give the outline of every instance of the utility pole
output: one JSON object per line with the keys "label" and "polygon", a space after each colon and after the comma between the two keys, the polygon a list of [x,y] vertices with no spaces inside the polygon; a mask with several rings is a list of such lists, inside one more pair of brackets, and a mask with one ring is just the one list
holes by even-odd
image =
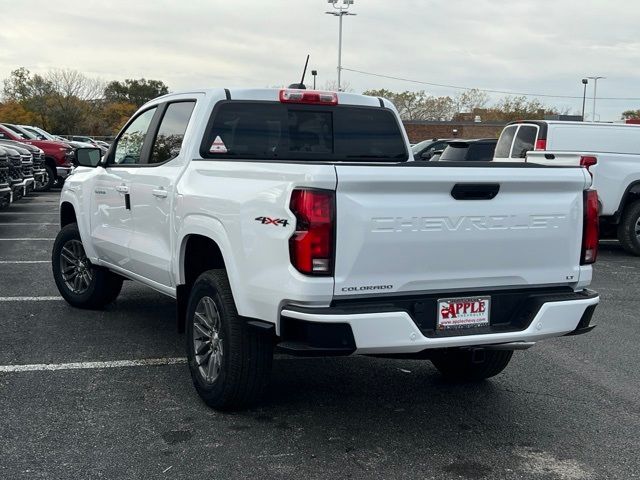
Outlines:
{"label": "utility pole", "polygon": [[338,64],[337,68],[338,80],[338,91],[341,91],[341,72],[342,68],[341,64],[342,48],[342,32],[343,16],[348,15],[357,15],[354,13],[348,12],[349,7],[354,4],[354,0],[342,0],[342,3],[339,3],[339,0],[327,0],[327,2],[333,6],[334,10],[325,12],[327,14],[339,17],[339,34],[338,57]]}
{"label": "utility pole", "polygon": [[592,122],[596,122],[596,109],[597,87],[597,83],[599,79],[606,79],[606,77],[600,76],[592,76],[590,77],[586,77],[589,79],[594,80],[593,102],[592,113]]}
{"label": "utility pole", "polygon": [[582,83],[584,86],[583,93],[582,112],[582,122],[586,121],[585,120],[585,110],[586,96],[586,92],[588,81],[587,77],[582,79]]}

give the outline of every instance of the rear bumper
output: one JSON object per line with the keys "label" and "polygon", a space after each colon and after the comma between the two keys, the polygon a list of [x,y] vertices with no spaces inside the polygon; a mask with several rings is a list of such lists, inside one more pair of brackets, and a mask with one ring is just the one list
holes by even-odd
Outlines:
{"label": "rear bumper", "polygon": [[[515,342],[536,342],[543,339],[571,334],[585,333],[593,328],[589,325],[595,307],[599,302],[598,293],[588,290],[568,295],[549,295],[549,301],[542,299],[520,330],[494,333],[462,333],[447,336],[425,335],[407,310],[375,312],[368,310],[348,312],[344,309],[330,308],[317,309],[296,307],[285,307],[280,314],[282,347],[295,353],[311,355],[315,351],[319,354],[408,354],[430,349],[441,348],[483,346]],[[318,332],[323,330],[322,326],[332,326],[333,332],[318,343]],[[297,331],[297,337],[289,338],[291,330]],[[290,324],[297,325],[292,330]],[[308,339],[304,337],[306,331]]]}

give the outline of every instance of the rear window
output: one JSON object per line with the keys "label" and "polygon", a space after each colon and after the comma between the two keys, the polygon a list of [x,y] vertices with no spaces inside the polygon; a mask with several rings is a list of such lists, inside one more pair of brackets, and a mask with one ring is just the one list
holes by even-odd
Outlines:
{"label": "rear window", "polygon": [[470,145],[466,160],[471,161],[492,161],[494,153],[495,147],[495,143],[474,143]]}
{"label": "rear window", "polygon": [[306,160],[351,161],[406,161],[408,156],[403,137],[396,118],[391,111],[378,107],[330,106],[298,105],[263,102],[228,101],[220,104],[214,111],[214,116],[202,145],[201,152],[204,158],[228,158],[272,160]]}
{"label": "rear window", "polygon": [[498,141],[495,151],[495,158],[509,158],[511,149],[511,147],[517,126],[509,126],[504,129],[501,134]]}
{"label": "rear window", "polygon": [[443,152],[439,159],[441,161],[464,161],[466,156],[467,150],[469,148],[469,144],[463,143],[450,143],[447,147]]}
{"label": "rear window", "polygon": [[538,128],[535,126],[525,125],[521,125],[517,132],[513,147],[511,158],[525,158],[528,151],[533,150],[537,136]]}

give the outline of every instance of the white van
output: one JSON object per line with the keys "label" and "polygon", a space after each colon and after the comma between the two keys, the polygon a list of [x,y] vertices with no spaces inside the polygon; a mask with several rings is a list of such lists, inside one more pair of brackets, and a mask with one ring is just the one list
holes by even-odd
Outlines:
{"label": "white van", "polygon": [[627,251],[640,256],[640,125],[581,122],[551,121],[523,121],[508,124],[501,134],[494,155],[494,162],[525,162],[552,165],[582,166],[588,169],[594,180],[593,186],[598,190],[602,237],[616,236]]}

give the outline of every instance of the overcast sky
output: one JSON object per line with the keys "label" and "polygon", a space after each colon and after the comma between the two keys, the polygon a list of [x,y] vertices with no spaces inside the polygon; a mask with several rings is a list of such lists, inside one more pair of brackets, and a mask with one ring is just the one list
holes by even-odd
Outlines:
{"label": "overcast sky", "polygon": [[[40,73],[53,68],[71,68],[106,80],[144,77],[163,80],[172,91],[208,86],[274,86],[298,81],[306,54],[311,54],[310,69],[318,69],[318,84],[336,79],[338,19],[323,13],[332,7],[324,0],[130,0],[126,1],[56,0],[0,0],[3,15],[0,25],[0,78],[21,65]],[[640,97],[640,2],[627,0],[357,0],[351,11],[358,14],[344,19],[343,67],[429,82],[501,90],[575,96],[582,96],[581,77],[600,74],[608,78],[598,83],[598,97]],[[357,92],[371,88],[385,88],[398,91],[424,89],[435,95],[454,95],[459,91],[345,72],[342,77]],[[624,109],[640,108],[640,100],[598,100],[597,111],[602,120],[617,120]],[[582,99],[546,98],[547,104],[580,112]]]}

